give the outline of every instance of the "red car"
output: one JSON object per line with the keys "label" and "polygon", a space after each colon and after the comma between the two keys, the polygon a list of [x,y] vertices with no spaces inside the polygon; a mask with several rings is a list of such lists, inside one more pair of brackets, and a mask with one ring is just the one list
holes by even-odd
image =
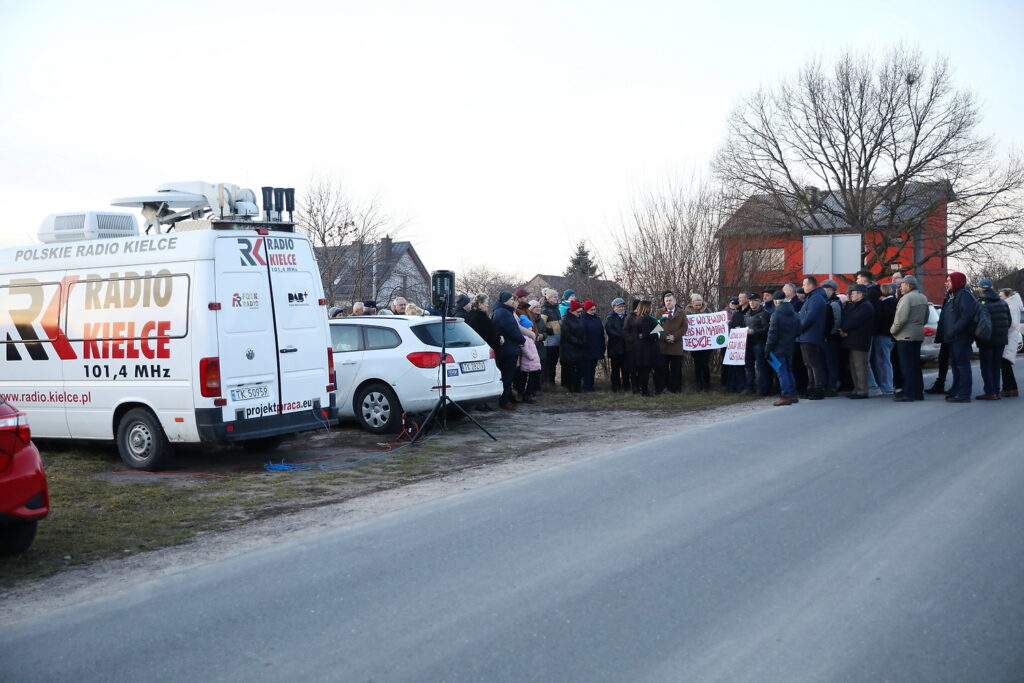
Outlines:
{"label": "red car", "polygon": [[37,521],[49,514],[50,504],[46,478],[39,452],[31,441],[31,434],[26,416],[0,397],[0,556],[23,552],[31,545],[36,533]]}

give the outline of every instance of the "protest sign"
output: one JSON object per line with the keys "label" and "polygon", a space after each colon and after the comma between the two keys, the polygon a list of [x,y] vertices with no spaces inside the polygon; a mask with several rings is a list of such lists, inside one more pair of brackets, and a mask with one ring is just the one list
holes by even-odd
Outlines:
{"label": "protest sign", "polygon": [[722,362],[727,365],[745,365],[747,330],[749,328],[735,328],[729,332],[728,344],[725,357]]}
{"label": "protest sign", "polygon": [[689,351],[694,351],[723,348],[727,345],[729,312],[724,310],[719,312],[711,313],[687,314],[687,329],[683,337],[683,349]]}

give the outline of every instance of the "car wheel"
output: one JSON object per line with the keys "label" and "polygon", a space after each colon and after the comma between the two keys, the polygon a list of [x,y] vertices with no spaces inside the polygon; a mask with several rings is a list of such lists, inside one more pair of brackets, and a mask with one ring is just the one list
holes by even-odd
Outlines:
{"label": "car wheel", "polygon": [[29,548],[36,534],[37,526],[37,520],[30,520],[11,523],[0,526],[0,555],[11,555],[24,552]]}
{"label": "car wheel", "polygon": [[251,452],[270,451],[275,450],[283,443],[284,439],[283,435],[274,436],[247,440],[241,442],[242,447],[246,450]]}
{"label": "car wheel", "polygon": [[356,397],[355,404],[355,410],[358,421],[363,428],[373,433],[391,433],[399,431],[401,420],[402,408],[393,390],[388,386],[382,383],[374,383],[363,388]]}
{"label": "car wheel", "polygon": [[171,447],[157,418],[148,409],[136,408],[127,412],[120,421],[117,432],[117,445],[121,458],[129,467],[147,471],[154,471],[164,468],[171,460]]}

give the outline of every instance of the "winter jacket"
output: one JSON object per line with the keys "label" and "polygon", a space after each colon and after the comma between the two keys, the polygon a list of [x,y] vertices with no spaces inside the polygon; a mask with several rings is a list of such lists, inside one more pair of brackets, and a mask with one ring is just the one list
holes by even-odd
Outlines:
{"label": "winter jacket", "polygon": [[[800,324],[800,335],[796,342],[816,344],[820,346],[824,344],[827,298],[823,288],[817,287],[808,294],[799,312]],[[870,327],[868,332],[870,336]]]}
{"label": "winter jacket", "polygon": [[658,335],[652,333],[658,323],[655,319],[649,316],[634,316],[627,328],[626,332],[633,337],[634,342],[635,366],[643,368],[657,367],[660,363],[661,354],[659,344]]}
{"label": "winter jacket", "polygon": [[890,334],[890,330],[893,324],[897,305],[897,300],[893,295],[885,298],[880,299],[877,304],[874,304],[876,309],[874,326],[872,334],[875,336],[886,336]]}
{"label": "winter jacket", "polygon": [[609,357],[615,357],[624,355],[626,350],[625,341],[623,337],[625,317],[625,313],[621,316],[614,312],[609,313],[605,320],[605,330],[607,337],[607,353]]}
{"label": "winter jacket", "polygon": [[561,317],[564,318],[568,315],[570,306],[570,300],[563,300],[558,306],[558,310]]}
{"label": "winter jacket", "polygon": [[524,372],[531,372],[541,370],[541,362],[535,339],[534,333],[528,329],[520,326],[520,331],[527,341],[522,347],[522,353],[520,360],[519,369]]}
{"label": "winter jacket", "polygon": [[569,313],[562,320],[561,332],[560,357],[563,361],[580,361],[584,359],[585,332],[581,318]]}
{"label": "winter jacket", "polygon": [[978,341],[978,346],[986,348],[1005,347],[1008,342],[1008,334],[1011,321],[1011,316],[1008,305],[1002,301],[995,290],[991,288],[987,288],[982,291],[980,305],[985,305],[991,319],[992,331],[990,339],[986,342]]}
{"label": "winter jacket", "polygon": [[890,328],[890,334],[898,341],[924,341],[924,326],[928,321],[930,304],[922,293],[915,289],[900,297],[894,315],[894,321]]}
{"label": "winter jacket", "polygon": [[467,313],[466,322],[497,354],[500,345],[497,332],[492,321],[483,310],[474,308]]}
{"label": "winter jacket", "polygon": [[463,320],[467,320],[468,315],[468,311],[462,308],[458,308],[452,315],[452,317],[458,318]]}
{"label": "winter jacket", "polygon": [[522,352],[522,347],[526,340],[520,331],[519,323],[512,309],[504,304],[500,304],[495,307],[492,319],[497,332],[503,339],[498,351],[499,356],[519,356]]}
{"label": "winter jacket", "polygon": [[584,313],[580,317],[583,323],[584,335],[584,345],[583,358],[590,360],[599,360],[604,358],[605,352],[605,333],[601,320],[598,316]]}
{"label": "winter jacket", "polygon": [[545,317],[546,321],[546,325],[549,331],[542,343],[546,346],[559,346],[560,340],[560,332],[562,316],[558,305],[545,301],[541,309],[541,315]]}
{"label": "winter jacket", "polygon": [[836,293],[827,298],[825,334],[825,339],[830,342],[840,340],[838,331],[842,323],[842,317],[843,303]]}
{"label": "winter jacket", "polygon": [[636,344],[636,338],[635,331],[631,331],[631,327],[635,326],[637,320],[637,316],[635,312],[631,311],[626,314],[622,324],[623,328],[622,340],[626,355],[632,353]]}
{"label": "winter jacket", "polygon": [[763,308],[758,308],[756,311],[752,308],[746,315],[746,325],[750,331],[747,340],[748,344],[761,344],[766,342],[771,316],[771,314]]}
{"label": "winter jacket", "polygon": [[941,339],[942,343],[973,339],[975,310],[978,304],[974,296],[966,287],[962,287],[945,300],[940,317]]}
{"label": "winter jacket", "polygon": [[773,353],[778,357],[792,357],[795,351],[796,339],[799,333],[800,321],[790,302],[783,301],[777,304],[770,320],[765,349],[766,353]]}
{"label": "winter jacket", "polygon": [[871,347],[871,339],[874,326],[875,312],[870,302],[865,299],[856,303],[850,302],[843,313],[843,322],[841,330],[847,334],[842,339],[842,347],[851,350],[868,351]]}
{"label": "winter jacket", "polygon": [[748,309],[738,308],[737,309],[729,312],[729,321],[728,325],[729,329],[746,327],[745,317]]}
{"label": "winter jacket", "polygon": [[[659,322],[662,326],[664,331],[659,337],[659,348],[662,355],[679,356],[683,355],[682,339],[687,329],[687,321],[685,313],[678,304],[672,316],[668,317],[668,311],[664,311],[659,318]],[[669,342],[665,339],[669,335],[673,336],[673,341]]]}
{"label": "winter jacket", "polygon": [[1011,320],[1010,328],[1008,334],[1008,342],[1003,352],[1002,357],[1014,364],[1017,356],[1017,348],[1021,340],[1021,334],[1020,327],[1021,317],[1024,307],[1019,293],[1015,293],[1004,302],[1008,305]]}

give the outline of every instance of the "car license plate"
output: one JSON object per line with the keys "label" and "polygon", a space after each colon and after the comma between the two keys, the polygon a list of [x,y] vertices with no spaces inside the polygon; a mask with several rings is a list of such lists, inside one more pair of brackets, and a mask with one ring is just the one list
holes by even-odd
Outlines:
{"label": "car license plate", "polygon": [[477,372],[485,370],[486,365],[484,361],[473,361],[469,362],[464,362],[459,364],[463,373]]}
{"label": "car license plate", "polygon": [[236,402],[256,399],[265,398],[269,395],[269,388],[265,385],[250,387],[241,387],[230,391],[232,401]]}

